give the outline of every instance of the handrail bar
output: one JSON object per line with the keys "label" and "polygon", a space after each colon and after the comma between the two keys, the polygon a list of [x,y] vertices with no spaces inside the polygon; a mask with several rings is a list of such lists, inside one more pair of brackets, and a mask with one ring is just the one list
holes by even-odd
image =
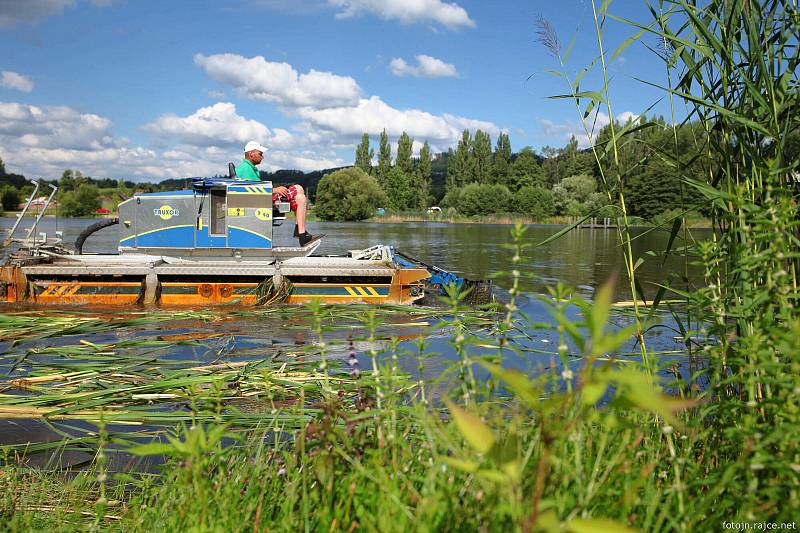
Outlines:
{"label": "handrail bar", "polygon": [[[52,188],[52,191],[44,205],[38,215],[32,227],[28,231],[25,239],[29,239],[34,232],[39,222],[49,206],[59,187],[51,184],[47,184]],[[34,239],[34,246],[35,244],[35,237]]]}
{"label": "handrail bar", "polygon": [[34,189],[27,201],[23,209],[19,214],[7,237],[3,242],[3,247],[8,246],[11,242],[13,235],[27,211],[31,203],[35,197],[40,185],[39,181],[27,180],[35,185]]}

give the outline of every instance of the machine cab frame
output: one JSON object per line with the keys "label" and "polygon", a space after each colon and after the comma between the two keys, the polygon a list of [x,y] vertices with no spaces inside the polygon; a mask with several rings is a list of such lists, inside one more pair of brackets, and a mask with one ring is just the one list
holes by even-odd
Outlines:
{"label": "machine cab frame", "polygon": [[216,255],[259,255],[273,248],[273,227],[284,221],[289,205],[282,202],[272,205],[272,183],[213,178],[194,180],[192,190],[137,194],[119,205],[121,235],[119,253],[155,253],[182,250],[191,255],[205,254]]}

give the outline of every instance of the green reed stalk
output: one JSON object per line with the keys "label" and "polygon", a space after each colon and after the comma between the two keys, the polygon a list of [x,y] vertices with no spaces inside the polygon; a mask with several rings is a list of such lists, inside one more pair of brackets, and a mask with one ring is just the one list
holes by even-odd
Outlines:
{"label": "green reed stalk", "polygon": [[785,477],[791,469],[784,461],[798,459],[798,453],[783,454],[784,444],[798,435],[794,425],[787,426],[788,419],[798,419],[785,408],[796,387],[790,385],[798,360],[784,340],[798,322],[797,263],[799,254],[797,191],[790,176],[800,165],[797,151],[791,152],[788,141],[800,131],[800,121],[797,72],[800,65],[797,37],[800,24],[796,3],[778,2],[712,1],[699,5],[676,0],[666,2],[682,22],[675,33],[662,21],[658,35],[674,50],[670,58],[680,61],[684,70],[678,84],[665,90],[688,102],[691,113],[698,117],[705,133],[708,180],[704,183],[685,181],[707,198],[715,231],[712,242],[699,246],[706,268],[707,286],[696,295],[712,336],[704,351],[709,356],[714,419],[729,439],[721,444],[733,460],[725,468],[726,475],[749,488],[744,499],[737,504],[737,512],[755,517],[756,511],[779,515],[778,505],[798,501],[796,490],[788,489]]}
{"label": "green reed stalk", "polygon": [[[679,149],[678,130],[678,124],[676,116],[673,76],[672,72],[676,62],[672,49],[672,45],[666,35],[662,34],[658,37],[662,49],[668,93],[668,98],[670,113],[670,124],[672,129],[673,151],[673,159],[678,166],[678,170],[682,175],[685,171]],[[687,327],[687,331],[691,331],[692,315],[692,310],[689,299],[691,289],[689,284],[690,276],[689,271],[690,259],[689,254],[684,251],[682,255],[683,277],[685,281],[684,288],[686,293],[685,300],[685,308]],[[688,246],[689,241],[689,230],[685,215],[688,210],[686,203],[685,181],[681,180],[679,185],[681,208],[680,226],[684,246]],[[663,8],[663,3],[659,3],[659,10],[656,20],[660,28],[666,28],[667,18]],[[693,345],[687,337],[684,344],[691,359],[693,355]],[[696,145],[698,152],[702,152],[702,148]]]}
{"label": "green reed stalk", "polygon": [[519,309],[516,304],[520,289],[520,284],[521,274],[519,268],[523,260],[524,236],[527,229],[522,223],[516,223],[511,231],[512,243],[514,254],[512,257],[511,286],[508,290],[510,296],[509,300],[504,306],[506,312],[504,318],[498,325],[498,359],[501,366],[504,359],[504,352],[507,348],[509,343],[509,332],[514,328],[514,318]]}
{"label": "green reed stalk", "polygon": [[97,476],[96,480],[99,488],[99,494],[95,506],[95,518],[94,529],[98,529],[104,520],[108,501],[106,497],[106,489],[108,477],[106,447],[108,444],[108,435],[104,418],[101,410],[100,419],[98,423],[98,439],[97,452],[94,461],[97,472]]}
{"label": "green reed stalk", "polygon": [[[605,11],[607,4],[603,5],[603,12],[599,14],[596,5],[595,0],[591,0],[603,82],[601,91],[609,115],[610,140],[613,150],[613,160],[615,168],[618,169],[616,187],[618,200],[623,223],[620,228],[618,224],[618,234],[625,248],[624,257],[630,291],[633,302],[634,315],[637,328],[636,334],[643,363],[648,374],[652,375],[654,371],[650,363],[641,315],[638,292],[636,288],[636,283],[634,258],[628,211],[625,200],[624,187],[620,165],[618,147],[618,140],[610,95],[606,64],[606,52],[603,45],[603,24],[600,20],[599,15],[605,20]],[[601,165],[594,143],[592,149],[599,166]],[[613,196],[610,189],[606,183],[607,194],[613,203]]]}
{"label": "green reed stalk", "polygon": [[381,383],[381,378],[379,366],[377,358],[378,353],[375,347],[377,340],[376,332],[379,324],[375,311],[368,311],[365,315],[364,321],[368,334],[367,340],[368,344],[367,352],[372,364],[372,377],[374,382],[376,397],[376,403],[378,410],[381,410],[385,395]]}
{"label": "green reed stalk", "polygon": [[[670,113],[670,122],[672,130],[673,152],[673,159],[676,163],[678,172],[684,173],[681,155],[679,151],[678,128],[676,117],[675,100],[672,91],[673,87],[672,70],[674,60],[670,51],[672,45],[663,34],[660,38],[660,43],[663,49],[663,57],[667,87],[669,89],[668,98]],[[685,513],[683,471],[681,462],[677,457],[671,426],[665,424],[663,428],[669,450],[674,479],[674,487],[678,500],[678,509],[681,514]],[[685,280],[686,304],[685,308],[687,327],[687,336],[683,342],[691,362],[693,356],[693,349],[690,336],[692,317],[692,312],[689,297],[690,293],[689,280],[689,254],[684,251],[682,255],[683,279]],[[684,214],[687,210],[686,204],[685,185],[683,180],[679,181],[681,209],[680,225],[684,246],[689,244],[688,227]],[[664,16],[663,5],[659,4],[657,22],[662,29],[666,22]]]}
{"label": "green reed stalk", "polygon": [[462,307],[461,303],[465,295],[457,286],[451,284],[446,288],[447,294],[446,299],[452,316],[446,325],[453,328],[454,334],[451,340],[451,344],[454,348],[459,361],[459,379],[461,386],[461,394],[465,404],[469,404],[474,397],[477,390],[477,384],[472,366],[473,362],[467,351],[468,341],[466,334],[467,329],[461,317],[461,313]]}
{"label": "green reed stalk", "polygon": [[426,384],[424,379],[424,375],[426,355],[426,339],[423,337],[418,337],[416,344],[416,349],[417,369],[418,375],[417,386],[419,393],[419,399],[423,405],[428,405],[428,401],[426,395]]}
{"label": "green reed stalk", "polygon": [[[576,110],[581,118],[581,124],[590,142],[590,147],[598,167],[598,171],[607,196],[611,204],[617,206],[622,216],[622,224],[617,225],[617,234],[623,245],[623,257],[634,311],[633,315],[637,326],[638,349],[647,372],[652,376],[654,370],[651,364],[645,339],[641,308],[639,301],[639,294],[636,288],[635,261],[632,246],[632,240],[622,178],[624,174],[620,168],[617,142],[618,138],[611,102],[603,44],[603,26],[599,16],[605,17],[605,11],[599,13],[593,0],[592,7],[599,50],[599,57],[604,84],[599,92],[579,92],[579,81],[592,65],[587,67],[574,81],[567,74],[566,62],[569,52],[562,56],[554,29],[545,19],[538,20],[540,42],[545,45],[559,62],[562,70],[559,74],[566,82],[569,93],[555,98],[569,97],[574,103]],[[610,183],[603,158],[594,142],[594,124],[591,128],[587,121],[593,110],[604,102],[610,118],[610,141],[613,151],[613,164],[617,178],[616,183]],[[587,98],[591,101],[585,111],[581,108],[581,98]],[[604,11],[608,7],[607,3],[603,7]]]}

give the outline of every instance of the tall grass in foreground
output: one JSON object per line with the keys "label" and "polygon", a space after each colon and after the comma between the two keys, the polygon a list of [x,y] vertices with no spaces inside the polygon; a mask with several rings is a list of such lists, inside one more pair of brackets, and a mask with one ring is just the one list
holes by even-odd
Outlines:
{"label": "tall grass in foreground", "polygon": [[[685,326],[686,358],[698,352],[703,364],[694,374],[675,372],[670,397],[660,392],[668,363],[643,345],[657,305],[635,305],[626,327],[610,328],[611,287],[603,286],[590,304],[558,285],[545,300],[553,324],[532,324],[510,301],[498,316],[494,338],[474,335],[452,295],[452,315],[441,317],[459,360],[435,380],[405,375],[397,362],[411,356],[423,368],[430,349],[421,339],[409,354],[395,341],[381,355],[375,344],[384,314],[362,313],[371,369],[340,368],[330,356],[304,365],[304,380],[286,380],[285,369],[272,359],[183,382],[176,373],[157,393],[178,395],[186,417],[166,438],[139,445],[127,434],[124,443],[132,454],[166,456],[167,464],[160,470],[107,477],[105,455],[116,437],[103,426],[118,406],[109,403],[90,415],[101,427],[86,439],[99,458],[87,472],[35,472],[9,460],[0,472],[0,516],[11,530],[92,528],[96,529],[202,531],[607,531],[722,530],[725,522],[796,523],[800,506],[799,404],[800,340],[797,275],[800,252],[797,184],[790,179],[800,162],[784,160],[783,138],[798,129],[798,12],[790,2],[717,1],[698,6],[680,1],[657,3],[650,24],[634,24],[637,34],[622,47],[649,36],[659,41],[671,76],[664,90],[689,106],[690,117],[702,118],[708,179],[702,183],[686,180],[686,188],[702,193],[716,230],[711,241],[693,244],[690,234],[676,250],[702,257],[708,285],[700,289],[668,288],[686,298],[696,319]],[[135,402],[136,385],[84,377],[63,397],[34,390],[62,415],[98,407],[87,402],[112,389],[126,417],[142,410]],[[548,367],[533,377],[503,366],[514,355],[526,357],[516,341],[538,328],[555,328],[561,339]],[[643,123],[613,129],[610,141],[594,148],[603,167],[607,191],[624,215],[625,169],[613,154]],[[601,91],[584,91],[574,79],[569,93],[585,118],[599,105],[610,105],[610,88],[605,77]],[[633,256],[628,224],[623,222],[621,233],[632,300],[639,295],[635,274],[640,258]],[[255,416],[238,416],[235,399],[256,392],[268,405]],[[328,342],[323,307],[313,307],[309,327],[325,351]],[[602,29],[610,16],[607,2],[595,10],[601,67],[606,63]],[[638,339],[641,358],[624,357],[622,347],[631,338]],[[520,227],[514,231],[517,255],[524,254],[524,234]],[[516,287],[521,271],[510,264],[509,286]],[[658,155],[682,169],[674,153],[660,151]],[[670,248],[682,225],[677,217]]]}
{"label": "tall grass in foreground", "polygon": [[[712,456],[719,466],[709,473],[708,487],[721,501],[740,507],[742,515],[752,520],[800,507],[800,404],[800,324],[798,280],[800,261],[800,201],[799,161],[787,159],[787,140],[800,129],[800,86],[798,82],[800,13],[796,2],[719,2],[702,9],[692,5],[682,6],[680,14],[669,10],[657,19],[657,31],[672,47],[671,57],[685,66],[672,94],[690,103],[690,111],[703,123],[709,169],[706,183],[687,182],[709,202],[716,238],[698,247],[707,271],[707,287],[695,295],[701,315],[710,325],[703,333],[717,341],[704,349],[710,366],[709,412],[719,429],[712,444],[716,452]],[[724,486],[734,484],[748,487],[744,494],[732,493]],[[680,15],[678,28],[671,30],[674,15]]]}
{"label": "tall grass in foreground", "polygon": [[[48,403],[61,415],[97,421],[98,431],[66,447],[94,450],[96,459],[88,471],[48,473],[21,467],[8,456],[0,478],[0,509],[12,530],[95,527],[104,529],[200,531],[301,530],[547,530],[563,526],[572,531],[621,526],[589,517],[639,515],[638,522],[651,528],[675,527],[666,507],[655,505],[674,484],[652,472],[666,460],[660,429],[647,430],[654,413],[680,426],[674,413],[686,405],[661,394],[635,366],[619,367],[604,354],[617,352],[633,330],[610,330],[605,323],[611,311],[611,287],[606,285],[592,305],[558,287],[552,315],[576,351],[562,351],[567,360],[584,357],[599,364],[582,366],[576,388],[558,393],[569,370],[555,367],[533,379],[497,364],[512,353],[526,323],[514,318],[513,299],[497,322],[498,338],[476,337],[454,294],[450,300],[456,312],[439,325],[454,330],[453,342],[461,358],[446,378],[418,380],[401,372],[393,356],[406,356],[395,342],[385,357],[375,357],[373,370],[356,376],[328,360],[319,359],[301,375],[268,362],[158,371],[164,377],[148,384],[152,361],[123,360],[129,367],[123,376],[116,367],[92,376],[72,376],[66,382],[30,378],[31,396],[2,397],[3,404]],[[179,402],[187,407],[183,414],[164,412],[175,424],[167,437],[136,445],[149,436],[112,429],[111,424],[136,423],[153,410],[136,403],[147,399]],[[132,454],[166,456],[168,464],[154,472],[109,475],[106,456],[121,446]],[[364,314],[365,338],[377,339],[381,319],[373,312]],[[239,399],[258,393],[261,407],[255,416],[242,411]],[[605,412],[594,408],[611,388],[621,409]],[[314,330],[323,331],[325,308],[312,306]],[[93,413],[85,410],[100,394],[114,398]],[[565,316],[571,306],[578,306],[585,317],[574,323]],[[494,376],[492,382],[474,377],[481,370]],[[464,360],[478,362],[464,372]],[[525,232],[516,228],[518,247]],[[520,272],[510,272],[513,287]],[[429,352],[422,339],[419,353]],[[435,386],[452,394],[433,393]],[[606,495],[619,494],[611,504]],[[110,347],[96,346],[105,355]]]}
{"label": "tall grass in foreground", "polygon": [[[715,231],[710,242],[693,243],[680,214],[673,222],[667,254],[683,226],[683,260],[699,256],[706,271],[706,287],[695,290],[684,287],[662,287],[652,307],[656,308],[664,290],[673,290],[690,302],[683,324],[688,356],[699,350],[708,367],[687,381],[686,385],[701,377],[707,388],[695,396],[705,404],[697,412],[713,431],[698,454],[707,464],[702,470],[699,500],[747,521],[790,515],[800,507],[800,448],[800,406],[797,401],[800,368],[798,268],[800,264],[800,185],[797,155],[789,150],[788,139],[800,131],[798,67],[800,63],[800,12],[795,1],[714,0],[706,2],[663,0],[649,4],[653,20],[648,24],[625,20],[609,14],[609,1],[599,7],[592,1],[603,85],[597,91],[579,89],[585,69],[572,79],[564,68],[570,49],[563,55],[551,27],[544,21],[539,23],[541,40],[560,61],[570,93],[558,97],[572,98],[583,118],[587,135],[593,135],[591,120],[602,105],[612,119],[607,139],[592,146],[606,191],[622,213],[621,233],[632,297],[642,292],[634,275],[640,258],[632,256],[625,198],[626,176],[638,163],[619,159],[622,144],[640,142],[635,133],[656,124],[634,121],[624,125],[614,123],[606,64],[635,42],[656,41],[656,56],[666,64],[666,85],[659,86],[669,98],[675,132],[676,101],[687,106],[686,124],[698,119],[704,131],[696,139],[708,178],[701,182],[689,178],[682,161],[675,142],[675,151],[649,147],[657,157],[663,158],[682,179],[685,189],[704,200],[701,206],[710,215]],[[637,32],[610,55],[604,48],[604,28],[609,18],[632,26]],[[681,515],[692,507],[685,494],[678,501]],[[647,364],[645,340],[639,333],[643,359]],[[675,479],[685,477],[675,461]],[[646,317],[646,309],[634,308],[637,317]]]}

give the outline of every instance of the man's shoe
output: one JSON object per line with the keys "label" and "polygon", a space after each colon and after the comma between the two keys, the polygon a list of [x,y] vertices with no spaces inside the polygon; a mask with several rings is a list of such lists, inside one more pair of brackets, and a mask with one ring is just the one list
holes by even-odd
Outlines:
{"label": "man's shoe", "polygon": [[305,233],[298,235],[299,242],[301,247],[304,247],[309,244],[317,240],[321,239],[324,235],[312,235],[307,232],[303,232]]}

